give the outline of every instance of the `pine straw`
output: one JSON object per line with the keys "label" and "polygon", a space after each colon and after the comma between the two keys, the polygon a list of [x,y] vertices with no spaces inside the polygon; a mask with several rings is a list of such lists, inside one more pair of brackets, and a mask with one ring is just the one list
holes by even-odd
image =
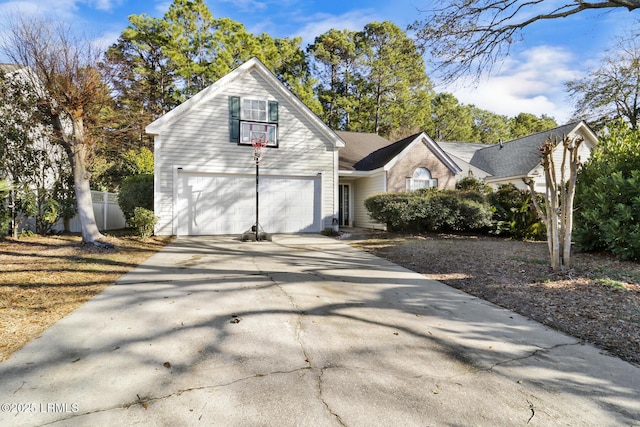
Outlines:
{"label": "pine straw", "polygon": [[640,266],[638,262],[620,261],[604,254],[582,253],[575,251],[572,255],[572,269],[562,273],[553,273],[550,267],[546,242],[529,242],[489,237],[442,234],[408,235],[377,232],[355,238],[363,239],[353,245],[468,293],[519,313],[546,325],[593,344],[624,360],[640,365]]}
{"label": "pine straw", "polygon": [[82,245],[80,236],[66,235],[45,237],[38,236],[0,241],[0,361],[7,359],[15,351],[40,334],[47,328],[116,281],[121,276],[138,265],[169,242],[168,238],[139,239],[132,237],[108,237],[108,242],[115,244],[115,249],[102,249],[89,245]]}

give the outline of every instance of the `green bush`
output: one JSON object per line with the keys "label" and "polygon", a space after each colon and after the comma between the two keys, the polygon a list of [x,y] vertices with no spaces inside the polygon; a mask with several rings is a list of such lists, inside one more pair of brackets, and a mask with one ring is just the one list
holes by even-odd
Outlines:
{"label": "green bush", "polygon": [[606,251],[622,259],[640,259],[640,131],[630,129],[625,123],[618,123],[610,126],[607,134],[601,136],[598,147],[594,150],[590,159],[579,172],[575,203],[576,210],[573,240],[582,250],[593,251]]}
{"label": "green bush", "polygon": [[371,196],[365,202],[365,206],[373,220],[385,224],[390,231],[434,231],[439,230],[462,231],[480,230],[489,227],[492,213],[491,209],[482,195],[473,191],[465,192],[457,191],[419,190],[414,192],[398,193],[389,193]]}
{"label": "green bush", "polygon": [[579,211],[579,216],[574,233],[574,240],[582,250],[601,250],[609,252],[622,259],[640,260],[640,171],[629,172],[629,177],[625,178],[622,172],[616,172],[608,176],[602,176],[595,180],[590,187],[592,194],[588,197],[594,202],[584,205],[585,194],[582,195],[583,203]]}
{"label": "green bush", "polygon": [[133,226],[130,221],[134,214],[135,208],[140,207],[153,211],[153,174],[140,174],[130,176],[124,179],[118,194],[118,203],[123,213],[128,224]]}
{"label": "green bush", "polygon": [[5,235],[9,232],[11,224],[11,211],[9,207],[9,196],[11,188],[10,183],[6,180],[0,179],[0,239],[3,239]]}
{"label": "green bush", "polygon": [[[492,232],[496,234],[504,234],[521,239],[525,239],[542,240],[546,239],[546,227],[539,217],[531,200],[531,194],[529,190],[521,190],[512,184],[502,184],[493,193],[489,195],[489,200],[494,210]],[[538,201],[542,207],[544,200],[542,196],[538,195]]]}
{"label": "green bush", "polygon": [[154,227],[158,220],[158,217],[154,216],[154,212],[150,210],[140,207],[135,207],[133,216],[130,218],[129,223],[134,229],[139,237],[146,238],[150,237],[153,233]]}
{"label": "green bush", "polygon": [[471,176],[467,176],[456,183],[455,190],[468,191],[473,191],[481,194],[486,196],[491,194],[493,190],[490,186],[485,184],[476,178]]}

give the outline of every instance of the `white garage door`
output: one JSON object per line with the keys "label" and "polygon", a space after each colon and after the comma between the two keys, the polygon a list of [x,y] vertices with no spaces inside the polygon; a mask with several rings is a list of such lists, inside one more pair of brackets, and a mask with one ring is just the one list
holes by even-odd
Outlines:
{"label": "white garage door", "polygon": [[[182,172],[178,174],[177,205],[177,235],[204,235],[239,234],[250,229],[256,220],[255,176],[245,175],[226,175]],[[316,177],[277,177],[261,176],[259,192],[259,222],[263,229],[268,233],[320,232],[320,179]]]}

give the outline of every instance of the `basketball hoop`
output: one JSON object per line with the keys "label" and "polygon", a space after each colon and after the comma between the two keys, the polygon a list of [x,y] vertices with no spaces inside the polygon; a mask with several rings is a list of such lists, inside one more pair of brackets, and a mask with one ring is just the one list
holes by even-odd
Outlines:
{"label": "basketball hoop", "polygon": [[264,137],[256,137],[251,140],[251,145],[253,146],[254,150],[254,159],[257,163],[263,158],[264,154],[264,149],[267,145],[268,143],[268,139]]}

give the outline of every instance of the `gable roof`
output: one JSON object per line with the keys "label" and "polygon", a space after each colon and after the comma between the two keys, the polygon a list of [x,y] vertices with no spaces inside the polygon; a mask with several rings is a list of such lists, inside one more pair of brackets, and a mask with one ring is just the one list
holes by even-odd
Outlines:
{"label": "gable roof", "polygon": [[260,61],[254,57],[221,78],[189,99],[167,113],[157,119],[145,128],[146,132],[153,135],[158,135],[172,124],[182,117],[217,95],[226,87],[230,84],[239,80],[251,72],[257,72],[278,94],[286,99],[325,136],[333,142],[336,147],[344,147],[344,142],[327,126],[301,101]]}
{"label": "gable roof", "polygon": [[376,134],[337,131],[338,135],[345,141],[346,147],[340,150],[339,170],[370,171],[391,166],[414,146],[423,142],[434,154],[445,165],[455,174],[461,171],[457,164],[424,132],[417,133],[396,142],[392,143]]}
{"label": "gable roof", "polygon": [[345,143],[344,147],[339,150],[339,170],[347,170],[351,171],[362,170],[368,169],[358,169],[355,164],[359,164],[374,151],[392,144],[391,142],[376,134],[362,132],[340,131],[334,131]]}
{"label": "gable roof", "polygon": [[524,176],[540,165],[541,154],[539,149],[548,137],[562,139],[564,135],[567,135],[575,131],[581,125],[588,127],[583,121],[577,121],[553,129],[540,132],[516,139],[510,141],[505,143],[493,145],[477,150],[471,159],[470,164],[487,172],[494,177]]}

